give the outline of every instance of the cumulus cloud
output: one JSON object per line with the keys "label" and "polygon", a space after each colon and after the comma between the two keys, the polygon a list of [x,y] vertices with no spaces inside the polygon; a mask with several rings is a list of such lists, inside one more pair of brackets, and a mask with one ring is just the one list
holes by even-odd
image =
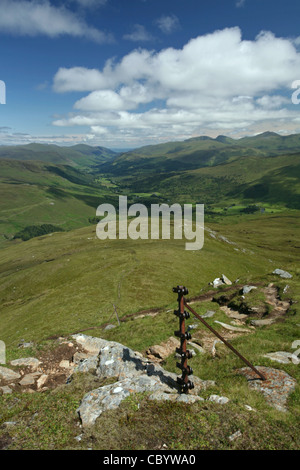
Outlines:
{"label": "cumulus cloud", "polygon": [[68,115],[55,120],[54,124],[58,126],[81,125],[90,126],[93,136],[98,132],[108,140],[117,134],[122,139],[154,139],[188,137],[192,134],[202,134],[204,129],[208,130],[227,129],[234,131],[247,128],[258,122],[275,122],[279,120],[283,123],[296,119],[296,109],[290,107],[290,101],[281,94],[282,90],[290,89],[292,81],[298,76],[300,64],[300,55],[291,40],[276,37],[270,32],[262,32],[253,40],[243,40],[240,29],[236,27],[222,30],[190,40],[182,49],[169,48],[157,52],[145,49],[134,50],[118,61],[108,60],[102,70],[79,67],[59,69],[54,78],[54,90],[58,92],[80,91],[89,93],[76,102],[73,111]]}
{"label": "cumulus cloud", "polygon": [[35,0],[31,1],[21,0],[0,0],[1,13],[0,18],[0,32],[16,35],[23,35],[30,36],[45,35],[53,38],[63,35],[70,35],[76,37],[84,37],[100,43],[104,42],[111,41],[112,37],[95,28],[90,26],[81,18],[64,6],[54,6],[47,0]]}

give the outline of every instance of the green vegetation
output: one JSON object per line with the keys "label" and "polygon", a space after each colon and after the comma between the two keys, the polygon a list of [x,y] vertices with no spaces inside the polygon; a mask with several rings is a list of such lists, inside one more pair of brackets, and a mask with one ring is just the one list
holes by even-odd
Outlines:
{"label": "green vegetation", "polygon": [[28,226],[19,232],[15,234],[14,239],[18,239],[19,238],[23,240],[24,241],[26,241],[32,238],[45,235],[50,233],[63,231],[63,229],[59,227],[57,227],[51,224],[43,224],[39,226]]}

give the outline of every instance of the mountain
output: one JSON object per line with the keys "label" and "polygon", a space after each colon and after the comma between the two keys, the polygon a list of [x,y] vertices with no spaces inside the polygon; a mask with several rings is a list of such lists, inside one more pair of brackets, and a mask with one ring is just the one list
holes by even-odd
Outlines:
{"label": "mountain", "polygon": [[117,156],[117,153],[104,147],[95,147],[83,144],[79,144],[69,147],[65,147],[54,145],[32,143],[32,144],[13,146],[0,146],[0,159],[31,160],[38,160],[44,162],[59,164],[66,164],[77,167],[86,168],[105,162]]}
{"label": "mountain", "polygon": [[267,157],[290,153],[295,153],[300,151],[300,135],[296,134],[287,136],[281,136],[272,132],[267,132],[256,136],[234,139],[221,135],[214,139],[207,136],[202,136],[180,141],[142,147],[116,156],[114,159],[99,165],[98,167],[101,171],[117,175],[129,175],[133,173],[150,172],[167,172],[189,170],[205,167],[210,167],[229,162],[241,157]]}

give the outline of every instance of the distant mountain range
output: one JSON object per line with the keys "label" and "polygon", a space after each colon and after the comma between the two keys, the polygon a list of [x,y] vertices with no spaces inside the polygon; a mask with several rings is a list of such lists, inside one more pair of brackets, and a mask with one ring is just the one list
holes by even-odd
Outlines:
{"label": "distant mountain range", "polygon": [[202,136],[179,142],[168,142],[163,144],[146,146],[118,155],[113,159],[100,165],[101,171],[105,171],[117,175],[157,171],[162,172],[189,170],[205,167],[213,166],[232,161],[241,157],[269,157],[278,155],[295,153],[300,152],[300,134],[295,134],[286,136],[282,136],[272,132],[266,132],[257,136],[234,139],[221,135],[214,139],[206,136]]}

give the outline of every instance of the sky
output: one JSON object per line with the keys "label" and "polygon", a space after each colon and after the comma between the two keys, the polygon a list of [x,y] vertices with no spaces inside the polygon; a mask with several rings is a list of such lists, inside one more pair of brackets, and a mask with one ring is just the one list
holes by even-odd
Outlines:
{"label": "sky", "polygon": [[118,149],[136,148],[145,145],[185,139],[202,135],[216,137],[221,134],[235,138],[270,131],[285,135],[300,132],[300,2],[293,0],[68,0],[0,0],[0,145],[29,143],[34,142],[68,145],[83,143]]}

